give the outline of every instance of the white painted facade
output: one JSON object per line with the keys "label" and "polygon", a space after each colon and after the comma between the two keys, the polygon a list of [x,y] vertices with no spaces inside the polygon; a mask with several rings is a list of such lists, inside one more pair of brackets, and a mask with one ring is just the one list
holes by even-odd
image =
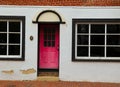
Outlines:
{"label": "white painted facade", "polygon": [[[36,16],[36,14],[38,14],[46,10],[52,10],[56,12],[63,18],[66,23],[64,24],[60,24],[60,45],[59,60],[60,58],[59,67],[59,79],[65,81],[79,81],[106,82],[120,82],[120,63],[118,62],[73,62],[72,59],[72,19],[78,19],[82,18],[83,19],[88,18],[95,19],[95,18],[99,19],[103,19],[116,18],[120,19],[120,7],[63,7],[55,6],[57,7],[51,6],[6,6],[2,6],[1,4],[0,9],[0,16],[24,16],[26,17],[25,26],[25,61],[4,61],[0,60],[0,80],[33,80],[37,79],[37,64],[38,54],[37,55],[38,47],[38,24],[36,24],[32,23],[32,22]],[[36,72],[31,74],[22,74],[21,70],[27,70],[30,69],[34,69]],[[12,69],[14,73],[9,74],[1,72],[4,71],[11,71]],[[33,36],[33,41],[30,40],[30,36]],[[53,20],[57,20],[57,18],[53,18]],[[41,17],[41,20],[45,20],[44,18],[42,19]]]}

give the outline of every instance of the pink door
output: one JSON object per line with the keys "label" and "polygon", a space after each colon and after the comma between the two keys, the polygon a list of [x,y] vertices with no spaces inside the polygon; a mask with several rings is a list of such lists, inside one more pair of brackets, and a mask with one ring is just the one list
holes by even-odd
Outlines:
{"label": "pink door", "polygon": [[59,25],[57,24],[53,24],[49,25],[48,24],[44,25],[40,25],[40,29],[39,40],[39,68],[42,69],[58,69],[59,65],[58,67],[59,63]]}

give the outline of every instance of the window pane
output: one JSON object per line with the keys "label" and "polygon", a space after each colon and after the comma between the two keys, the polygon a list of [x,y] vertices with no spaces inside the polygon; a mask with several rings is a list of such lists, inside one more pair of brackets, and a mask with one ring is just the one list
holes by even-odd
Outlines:
{"label": "window pane", "polygon": [[9,22],[9,32],[20,32],[20,22]]}
{"label": "window pane", "polygon": [[107,47],[107,57],[120,57],[120,47]]}
{"label": "window pane", "polygon": [[55,41],[52,41],[52,47],[55,47]]}
{"label": "window pane", "polygon": [[88,57],[88,47],[86,46],[81,46],[83,47],[78,46],[77,49],[77,56],[79,57],[80,56],[84,56]]}
{"label": "window pane", "polygon": [[9,34],[9,43],[20,43],[20,34]]}
{"label": "window pane", "polygon": [[47,47],[51,47],[51,41],[48,41],[47,45],[49,46]]}
{"label": "window pane", "polygon": [[5,45],[0,45],[0,55],[6,55],[7,53],[7,46]]}
{"label": "window pane", "polygon": [[105,25],[103,24],[91,24],[91,33],[105,33]]}
{"label": "window pane", "polygon": [[0,32],[7,32],[7,22],[0,22]]}
{"label": "window pane", "polygon": [[46,28],[46,32],[49,34],[51,34],[51,29],[50,28]]}
{"label": "window pane", "polygon": [[89,31],[89,25],[87,24],[78,24],[78,25],[77,29],[78,33],[88,33]]}
{"label": "window pane", "polygon": [[107,33],[120,33],[120,24],[108,24],[107,27]]}
{"label": "window pane", "polygon": [[52,40],[55,40],[55,34],[52,35]]}
{"label": "window pane", "polygon": [[104,45],[105,44],[104,40],[105,42],[105,36],[103,35],[91,35],[91,39],[90,42],[91,40],[91,45]]}
{"label": "window pane", "polygon": [[48,40],[51,40],[51,34],[48,34],[47,38],[48,36]]}
{"label": "window pane", "polygon": [[47,34],[48,29],[46,28],[44,28],[44,34]]}
{"label": "window pane", "polygon": [[47,47],[47,41],[44,41],[44,47]]}
{"label": "window pane", "polygon": [[120,35],[107,35],[107,45],[120,45]]}
{"label": "window pane", "polygon": [[80,45],[88,45],[88,40],[89,42],[88,37],[88,35],[78,35],[77,40],[77,44]]}
{"label": "window pane", "polygon": [[47,40],[47,35],[48,34],[44,33],[44,40]]}
{"label": "window pane", "polygon": [[9,55],[20,55],[20,46],[18,45],[9,45]]}
{"label": "window pane", "polygon": [[104,57],[104,47],[91,47],[90,49],[90,53],[91,57]]}
{"label": "window pane", "polygon": [[55,28],[51,29],[51,33],[54,34],[55,34],[55,29],[53,29]]}
{"label": "window pane", "polygon": [[0,43],[7,43],[7,34],[4,34],[0,33]]}

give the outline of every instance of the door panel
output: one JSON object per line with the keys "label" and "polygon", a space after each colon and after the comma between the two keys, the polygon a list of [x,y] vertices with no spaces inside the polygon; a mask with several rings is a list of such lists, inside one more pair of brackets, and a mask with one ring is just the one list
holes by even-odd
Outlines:
{"label": "door panel", "polygon": [[53,24],[55,25],[40,25],[40,30],[39,39],[40,37],[39,42],[39,68],[46,69],[58,69],[59,65],[58,67],[59,63],[58,65],[59,61],[59,25],[57,25]]}

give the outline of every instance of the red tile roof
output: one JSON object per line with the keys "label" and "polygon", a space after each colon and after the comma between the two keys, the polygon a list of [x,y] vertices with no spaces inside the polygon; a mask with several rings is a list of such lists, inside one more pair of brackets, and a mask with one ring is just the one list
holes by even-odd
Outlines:
{"label": "red tile roof", "polygon": [[0,0],[0,5],[30,5],[45,6],[120,6],[120,0]]}

